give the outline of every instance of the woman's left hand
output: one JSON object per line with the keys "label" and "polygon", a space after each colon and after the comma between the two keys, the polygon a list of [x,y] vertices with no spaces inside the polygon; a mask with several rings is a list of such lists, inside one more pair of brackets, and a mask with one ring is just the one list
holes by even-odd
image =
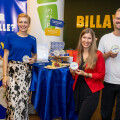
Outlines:
{"label": "woman's left hand", "polygon": [[29,58],[29,64],[33,64],[35,61],[36,60],[32,57],[33,58]]}
{"label": "woman's left hand", "polygon": [[81,75],[83,75],[84,77],[85,73],[83,70],[81,70],[77,69],[76,72],[76,74]]}

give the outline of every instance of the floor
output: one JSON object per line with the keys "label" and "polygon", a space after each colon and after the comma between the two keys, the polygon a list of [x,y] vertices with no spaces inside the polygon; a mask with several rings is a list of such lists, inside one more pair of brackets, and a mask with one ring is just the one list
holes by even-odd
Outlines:
{"label": "floor", "polygon": [[[101,120],[101,111],[100,113],[101,106],[100,108],[101,104],[101,94],[100,97],[99,104],[96,110],[91,119],[92,120]],[[30,115],[29,116],[30,120],[41,120],[39,116],[36,114],[32,115],[34,114]],[[112,120],[114,120],[115,112],[115,107],[114,107],[112,116]],[[59,119],[54,119],[57,120]]]}
{"label": "floor", "polygon": [[39,116],[37,115],[29,115],[29,120],[41,120]]}
{"label": "floor", "polygon": [[[101,97],[102,91],[100,91],[100,95],[99,102],[98,106],[91,119],[92,120],[102,120],[101,117]],[[114,105],[112,116],[112,120],[114,120],[115,114],[115,107]]]}

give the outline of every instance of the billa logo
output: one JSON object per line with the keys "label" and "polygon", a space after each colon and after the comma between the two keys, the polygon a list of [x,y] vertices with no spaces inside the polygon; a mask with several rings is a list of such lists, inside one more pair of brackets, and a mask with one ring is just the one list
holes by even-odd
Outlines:
{"label": "billa logo", "polygon": [[112,24],[111,26],[112,22],[112,21],[114,17],[114,15],[110,16],[112,15],[105,15],[103,21],[101,21],[101,19],[103,16],[101,18],[101,15],[87,15],[83,16],[77,16],[77,20],[76,27],[79,28],[84,28],[82,27],[89,28],[87,27],[92,28],[112,28]]}

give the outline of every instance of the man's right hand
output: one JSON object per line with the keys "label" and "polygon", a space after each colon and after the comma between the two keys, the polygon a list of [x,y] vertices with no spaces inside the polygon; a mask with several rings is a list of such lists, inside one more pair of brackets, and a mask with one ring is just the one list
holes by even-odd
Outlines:
{"label": "man's right hand", "polygon": [[110,57],[115,58],[116,57],[118,53],[113,53],[111,50],[109,54],[110,54]]}
{"label": "man's right hand", "polygon": [[109,58],[110,57],[115,58],[116,57],[118,53],[114,53],[111,51],[108,52],[103,54],[103,56],[105,60]]}

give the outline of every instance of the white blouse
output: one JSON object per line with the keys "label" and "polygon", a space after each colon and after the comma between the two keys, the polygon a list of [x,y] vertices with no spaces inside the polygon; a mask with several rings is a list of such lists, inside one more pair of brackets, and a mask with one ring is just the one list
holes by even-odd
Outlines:
{"label": "white blouse", "polygon": [[3,77],[3,62],[4,61],[0,60],[0,82]]}

